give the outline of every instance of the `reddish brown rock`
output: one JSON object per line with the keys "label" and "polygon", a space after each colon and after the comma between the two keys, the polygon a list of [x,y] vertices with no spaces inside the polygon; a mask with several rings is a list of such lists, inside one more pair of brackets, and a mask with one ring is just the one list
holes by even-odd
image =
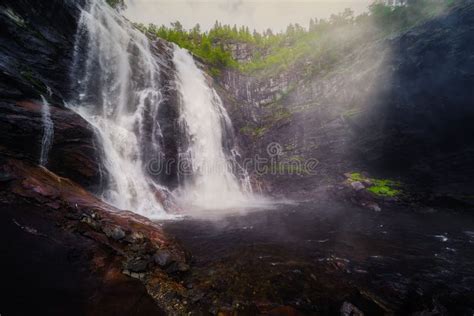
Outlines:
{"label": "reddish brown rock", "polygon": [[[131,314],[181,314],[188,309],[179,301],[185,291],[176,276],[170,276],[152,258],[159,250],[168,252],[177,264],[187,265],[184,251],[164,233],[159,224],[128,211],[120,211],[104,203],[71,180],[58,176],[44,168],[14,159],[4,159],[0,167],[0,197],[2,230],[9,234],[9,239],[3,239],[0,248],[5,257],[11,278],[7,277],[4,284],[12,288],[10,295],[12,303],[5,306],[5,312],[30,312],[35,306],[47,309],[47,314],[74,314],[77,307],[77,314],[112,315],[121,314],[125,309]],[[29,285],[19,281],[24,273],[29,276],[32,289],[38,289],[34,304],[15,307],[15,299],[20,305],[33,298],[33,294],[20,292]],[[64,303],[51,300],[57,291],[64,291]],[[20,244],[11,247],[12,240],[20,240]],[[14,262],[28,263],[26,268]]]}

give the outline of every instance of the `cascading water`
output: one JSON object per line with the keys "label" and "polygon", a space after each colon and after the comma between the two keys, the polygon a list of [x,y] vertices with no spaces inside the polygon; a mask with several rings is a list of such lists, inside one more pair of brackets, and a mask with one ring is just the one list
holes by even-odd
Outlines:
{"label": "cascading water", "polygon": [[54,132],[54,125],[50,113],[50,106],[48,102],[45,97],[41,95],[42,101],[41,111],[43,128],[43,133],[41,145],[41,150],[39,162],[40,166],[46,166],[48,159],[49,152],[52,144]]}
{"label": "cascading water", "polygon": [[[152,218],[168,218],[161,202],[169,192],[145,171],[149,157],[163,158],[163,137],[158,120],[158,110],[162,101],[159,60],[152,52],[148,39],[102,0],[89,0],[82,11],[75,41],[74,61],[70,72],[74,90],[79,92],[69,103],[71,108],[82,116],[94,127],[103,150],[103,162],[108,178],[108,183],[102,194],[104,200],[120,209],[127,209]],[[180,125],[185,136],[185,143],[179,154],[180,161],[187,160],[192,167],[190,175],[180,173],[181,187],[176,190],[177,196],[183,205],[206,209],[241,207],[251,200],[251,185],[246,171],[237,164],[238,152],[233,144],[232,124],[217,94],[207,83],[203,73],[186,50],[175,47],[173,60],[176,70],[176,83],[180,97]]]}
{"label": "cascading water", "polygon": [[158,110],[162,97],[160,92],[159,67],[156,58],[151,51],[148,40],[143,34],[136,30],[121,16],[106,4],[104,0],[91,0],[82,11],[76,38],[74,61],[72,71],[73,84],[79,86],[79,96],[70,103],[75,104],[72,108],[94,126],[103,149],[103,162],[109,178],[103,197],[106,201],[120,209],[128,209],[146,216],[156,218],[163,218],[167,216],[158,198],[159,194],[165,190],[145,173],[147,163],[143,158],[144,153],[158,156],[160,152],[161,131],[157,120]]}
{"label": "cascading water", "polygon": [[[209,209],[242,207],[247,204],[251,197],[251,188],[248,176],[244,169],[240,168],[235,159],[237,152],[232,143],[233,139],[231,121],[217,93],[207,83],[203,72],[198,68],[189,52],[176,46],[173,59],[176,69],[176,80],[180,98],[180,124],[185,135],[186,140],[180,154],[180,159],[189,163],[191,170],[181,170],[182,176],[182,186],[179,190],[178,195],[185,204],[202,209]],[[228,145],[227,154],[224,142]],[[181,167],[188,164],[180,163]],[[240,180],[235,174],[240,174]]]}

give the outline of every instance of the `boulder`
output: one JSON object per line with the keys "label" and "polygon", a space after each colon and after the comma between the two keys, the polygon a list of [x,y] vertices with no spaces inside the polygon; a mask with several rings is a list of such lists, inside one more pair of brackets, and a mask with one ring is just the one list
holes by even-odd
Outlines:
{"label": "boulder", "polygon": [[[51,116],[54,126],[53,140],[46,167],[57,174],[71,179],[92,191],[99,191],[102,177],[99,158],[100,153],[96,146],[96,141],[92,126],[71,110],[54,106],[50,107]],[[24,100],[22,101],[0,101],[0,155],[22,159],[37,164],[40,156],[43,131],[43,124],[41,114],[42,103],[38,100]]]}

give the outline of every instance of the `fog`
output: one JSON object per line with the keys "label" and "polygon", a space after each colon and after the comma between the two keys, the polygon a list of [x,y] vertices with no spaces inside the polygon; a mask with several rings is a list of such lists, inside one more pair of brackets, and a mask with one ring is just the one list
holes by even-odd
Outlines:
{"label": "fog", "polygon": [[356,14],[366,10],[372,0],[297,0],[220,0],[209,1],[195,0],[175,0],[171,1],[147,0],[128,0],[125,15],[134,22],[161,24],[169,25],[170,22],[179,21],[187,28],[192,28],[196,23],[200,23],[201,29],[206,30],[212,27],[216,20],[226,24],[246,25],[251,29],[262,31],[269,28],[275,31],[284,31],[289,23],[297,23],[307,28],[310,18],[328,18],[331,14],[340,12],[347,8],[352,8]]}

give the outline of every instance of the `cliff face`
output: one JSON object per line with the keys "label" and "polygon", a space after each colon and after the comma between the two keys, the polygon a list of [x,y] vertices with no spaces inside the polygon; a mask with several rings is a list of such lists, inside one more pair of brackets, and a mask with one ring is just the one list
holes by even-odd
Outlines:
{"label": "cliff face", "polygon": [[67,97],[69,92],[69,66],[73,56],[74,35],[76,31],[79,14],[79,7],[84,1],[55,0],[46,2],[37,3],[33,6],[29,1],[7,1],[2,1],[0,15],[0,49],[2,53],[0,61],[1,74],[0,81],[0,92],[3,98],[37,98],[39,92],[45,95],[52,93],[56,100]]}
{"label": "cliff face", "polygon": [[265,156],[267,145],[274,142],[280,144],[282,149],[281,160],[315,158],[320,161],[315,174],[264,176],[271,192],[280,193],[312,191],[318,184],[329,183],[341,178],[342,173],[354,171],[366,171],[379,176],[399,178],[408,184],[413,184],[422,191],[467,193],[472,188],[474,171],[470,162],[474,146],[472,119],[474,115],[472,104],[474,97],[471,87],[474,83],[473,43],[469,40],[474,34],[474,4],[465,3],[445,14],[416,27],[397,37],[378,41],[355,50],[330,71],[309,77],[304,75],[304,69],[289,69],[275,77],[263,77],[247,76],[236,71],[227,71],[219,82],[228,97],[227,103],[248,150],[247,156],[258,154]]}
{"label": "cliff face", "polygon": [[51,115],[56,131],[50,154],[50,166],[52,171],[72,179],[85,186],[95,190],[100,186],[100,169],[98,161],[99,153],[96,148],[94,136],[91,126],[78,115],[64,107],[64,101],[70,92],[69,66],[73,58],[74,37],[78,21],[80,1],[54,1],[50,3],[43,3],[33,6],[27,1],[4,1],[1,6],[0,21],[0,70],[0,89],[1,151],[2,155],[37,163],[40,156],[43,125],[41,113],[41,95],[51,103]]}
{"label": "cliff face", "polygon": [[[100,193],[104,176],[100,158],[102,154],[92,126],[64,104],[75,93],[70,76],[70,67],[73,59],[75,38],[82,1],[55,0],[51,1],[6,1],[0,3],[0,181],[1,229],[10,237],[0,242],[0,247],[8,274],[3,281],[4,288],[8,289],[2,309],[9,314],[27,314],[39,311],[50,315],[73,314],[117,314],[126,313],[142,315],[171,313],[180,314],[183,307],[177,300],[185,289],[176,281],[187,268],[185,253],[158,225],[131,212],[120,212],[99,200],[93,193]],[[161,91],[167,100],[160,109],[167,157],[176,155],[172,140],[175,126],[176,108],[168,105],[175,103],[173,87],[167,86]],[[44,124],[42,113],[43,98],[49,105],[54,134],[46,168],[39,166]],[[155,55],[170,63],[170,56],[165,56],[169,43],[159,42],[153,45]],[[166,82],[172,82],[173,73],[164,63],[161,75]],[[173,183],[172,178],[163,180]]]}

